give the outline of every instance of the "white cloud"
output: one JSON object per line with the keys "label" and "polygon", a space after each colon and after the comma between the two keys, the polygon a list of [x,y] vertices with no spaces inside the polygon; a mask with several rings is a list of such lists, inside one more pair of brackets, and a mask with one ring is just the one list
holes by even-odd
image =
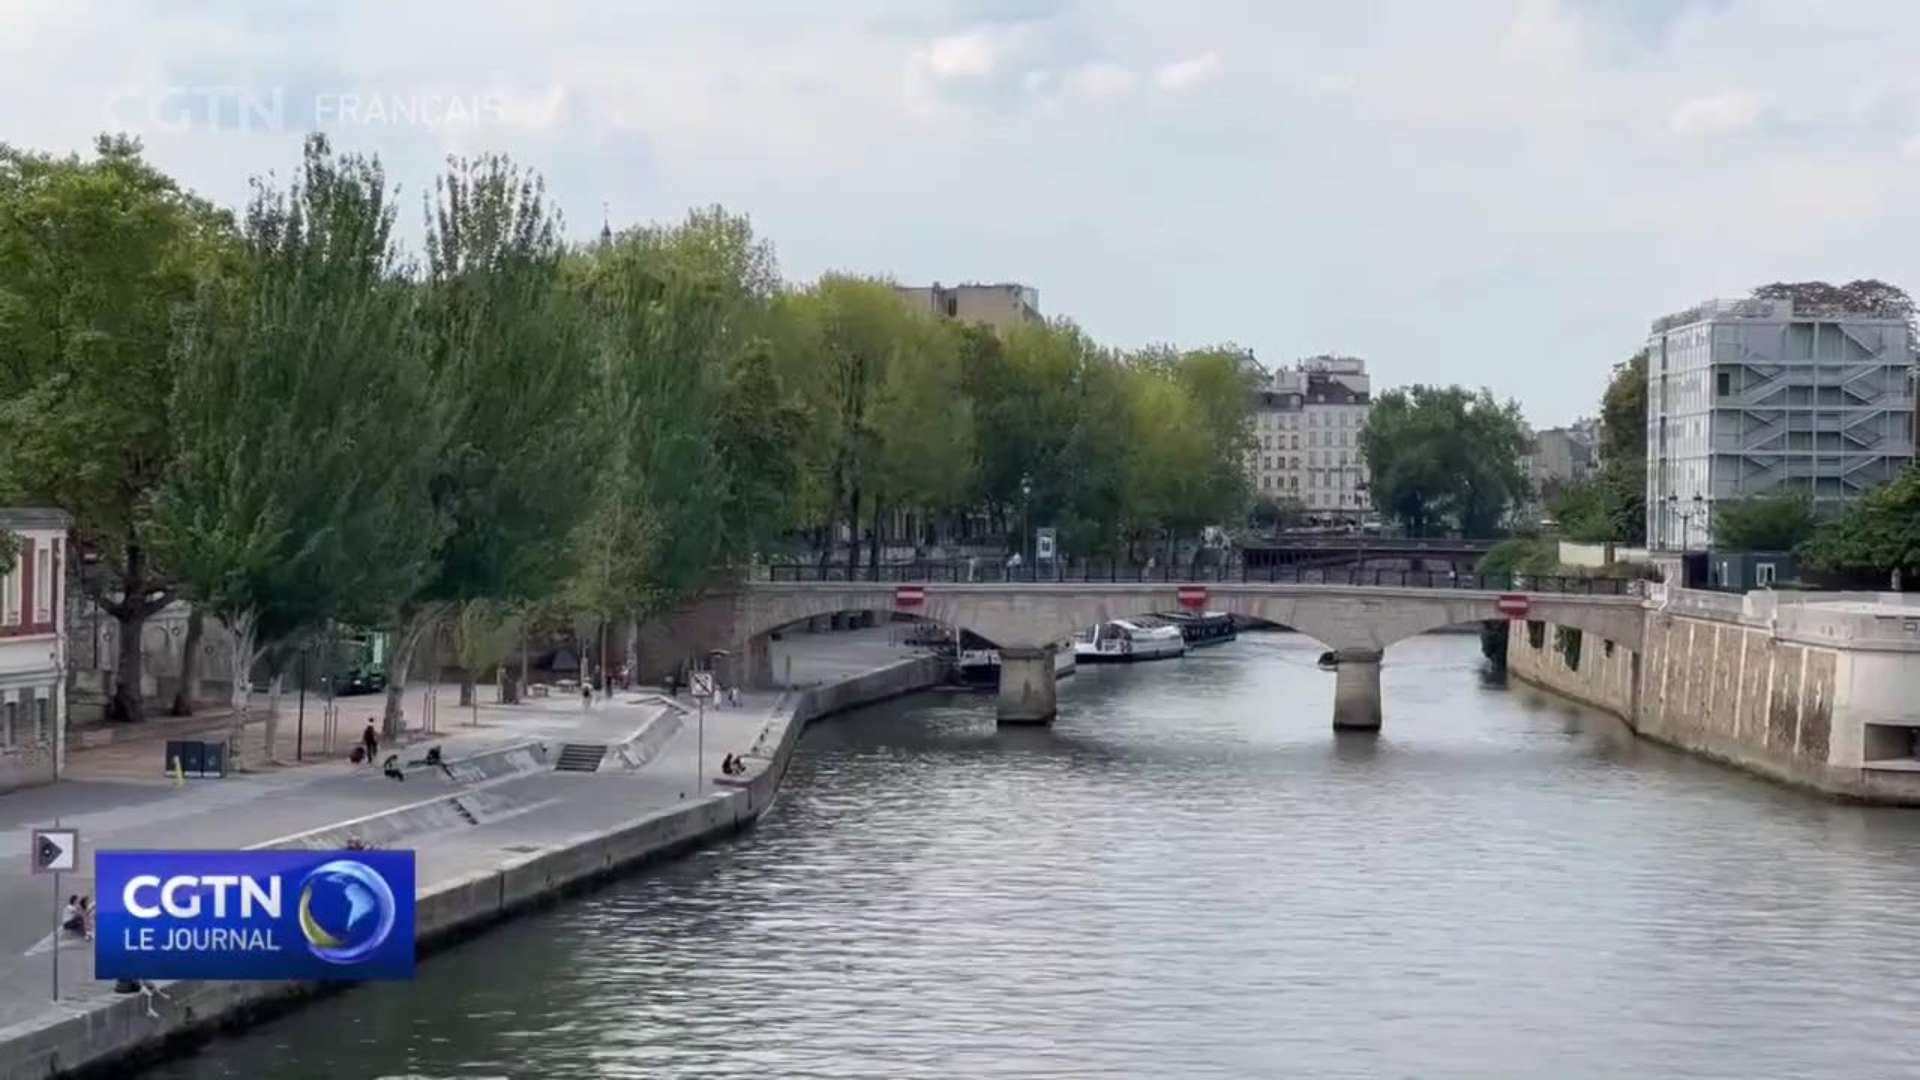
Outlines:
{"label": "white cloud", "polygon": [[979,79],[993,74],[1004,56],[1008,45],[1005,35],[982,29],[966,33],[939,38],[914,54],[914,61],[936,80]]}
{"label": "white cloud", "polygon": [[1086,65],[1072,72],[1067,79],[1068,86],[1073,92],[1087,97],[1100,98],[1110,98],[1124,96],[1134,89],[1138,81],[1137,76],[1129,69],[1105,62]]}
{"label": "white cloud", "polygon": [[[504,150],[542,170],[579,236],[597,231],[604,202],[618,225],[716,201],[754,215],[796,277],[839,268],[923,280],[1019,278],[1039,287],[1047,305],[1109,343],[1244,341],[1270,362],[1337,346],[1369,357],[1383,386],[1420,379],[1486,384],[1519,397],[1543,427],[1591,409],[1610,363],[1632,351],[1653,314],[1778,278],[1879,276],[1920,290],[1920,218],[1902,211],[1920,197],[1920,79],[1909,77],[1920,4],[1849,4],[1847,34],[1833,33],[1832,5],[1809,0],[1492,0],[1455,4],[1384,0],[1289,6],[1285,21],[1244,0],[1148,0],[1128,5],[1042,0],[960,0],[902,7],[893,0],[742,0],[707,7],[654,3],[640,21],[591,0],[335,0],[323,5],[256,5],[243,0],[0,0],[0,100],[33,103],[9,113],[8,141],[58,151],[85,149],[118,87],[228,86],[285,90],[290,100],[322,93],[502,95],[507,104],[488,125],[359,124],[335,130],[342,148],[378,153],[409,193],[428,188],[445,149]],[[247,177],[296,162],[302,117],[275,131],[166,127],[127,110],[156,164],[223,204],[245,199]],[[1224,80],[1230,64],[1234,93],[1194,93],[1177,108],[1086,108],[1086,102]],[[1544,340],[1565,364],[1533,363]],[[1717,137],[1711,153],[1690,152],[1689,142]],[[1725,138],[1758,127],[1768,139]]]}
{"label": "white cloud", "polygon": [[1713,95],[1689,99],[1676,106],[1669,115],[1668,126],[1671,134],[1688,139],[1707,139],[1736,134],[1753,129],[1760,124],[1767,114],[1766,103],[1757,95],[1743,91],[1729,91]]}
{"label": "white cloud", "polygon": [[1311,78],[1306,85],[1308,92],[1316,96],[1330,97],[1343,95],[1354,91],[1359,84],[1353,76],[1333,73],[1324,73]]}
{"label": "white cloud", "polygon": [[1154,80],[1157,86],[1164,90],[1179,91],[1190,88],[1217,77],[1223,65],[1218,52],[1209,51],[1166,64],[1156,70]]}

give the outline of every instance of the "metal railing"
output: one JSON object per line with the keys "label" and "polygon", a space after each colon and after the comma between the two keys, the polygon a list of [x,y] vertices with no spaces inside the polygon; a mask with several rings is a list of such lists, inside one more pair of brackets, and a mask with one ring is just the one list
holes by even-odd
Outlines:
{"label": "metal railing", "polygon": [[785,564],[768,566],[754,580],[775,583],[966,584],[1032,584],[1151,583],[1171,585],[1221,583],[1324,585],[1358,587],[1444,589],[1613,596],[1642,596],[1641,582],[1632,579],[1596,576],[1549,576],[1514,574],[1468,574],[1439,571],[1303,567],[1287,565],[1251,566],[1240,564],[1181,567],[1135,564],[1119,561],[1088,560],[1069,566],[1061,562],[1011,567],[998,563],[921,562],[858,567]]}

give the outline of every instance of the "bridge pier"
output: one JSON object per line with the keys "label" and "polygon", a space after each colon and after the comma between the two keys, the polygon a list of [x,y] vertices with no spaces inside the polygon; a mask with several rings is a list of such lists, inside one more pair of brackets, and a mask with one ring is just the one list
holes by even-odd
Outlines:
{"label": "bridge pier", "polygon": [[762,690],[774,687],[774,677],[770,636],[763,634],[751,639],[746,643],[745,652],[746,666],[745,681],[748,688]]}
{"label": "bridge pier", "polygon": [[1336,652],[1337,665],[1333,719],[1333,729],[1339,731],[1378,732],[1382,722],[1380,675],[1382,651],[1370,649],[1343,649]]}
{"label": "bridge pier", "polygon": [[1037,648],[1005,647],[1000,648],[999,688],[997,712],[998,723],[1005,725],[1046,725],[1056,716],[1056,676],[1052,646]]}

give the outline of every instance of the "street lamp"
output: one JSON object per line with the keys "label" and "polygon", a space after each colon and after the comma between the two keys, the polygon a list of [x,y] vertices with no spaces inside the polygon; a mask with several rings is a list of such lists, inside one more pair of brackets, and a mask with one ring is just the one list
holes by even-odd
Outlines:
{"label": "street lamp", "polygon": [[1690,523],[1692,518],[1704,512],[1704,499],[1698,492],[1692,496],[1689,508],[1679,500],[1677,493],[1669,494],[1670,514],[1679,517],[1682,523],[1682,544],[1681,553],[1684,555],[1690,552]]}
{"label": "street lamp", "polygon": [[1021,491],[1023,503],[1023,518],[1025,534],[1022,549],[1022,560],[1030,565],[1032,560],[1031,541],[1032,534],[1031,505],[1032,484],[1030,475],[1024,473],[1021,480]]}
{"label": "street lamp", "polygon": [[[705,696],[696,695],[697,709],[696,786],[696,798],[704,795],[705,760],[704,751],[704,714]],[[715,671],[715,658],[727,658],[732,655],[725,649],[711,649],[706,653],[705,660],[706,671],[711,677]],[[712,683],[712,689],[715,696],[721,693],[720,684],[715,679]]]}

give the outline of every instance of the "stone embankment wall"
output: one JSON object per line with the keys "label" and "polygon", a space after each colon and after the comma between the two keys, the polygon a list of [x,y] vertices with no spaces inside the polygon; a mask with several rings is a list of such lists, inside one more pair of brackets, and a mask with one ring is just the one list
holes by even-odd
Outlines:
{"label": "stone embankment wall", "polygon": [[[750,825],[772,805],[798,739],[810,721],[838,712],[935,686],[946,680],[945,663],[930,657],[905,660],[860,676],[799,691],[770,722],[761,739],[769,760],[759,772],[738,782],[716,781],[719,790],[706,798],[642,815],[621,826],[569,838],[532,853],[508,858],[492,868],[423,889],[417,896],[416,925],[422,952],[440,948],[525,911],[537,909],[610,876],[664,859]],[[322,985],[298,983],[178,982],[165,987],[171,996],[159,1021],[148,1018],[139,995],[126,995],[64,1017],[30,1021],[0,1031],[0,1078],[125,1077],[139,1063],[159,1058],[220,1028],[243,1026],[325,991]]]}
{"label": "stone embankment wall", "polygon": [[1899,596],[1755,593],[1743,596],[1675,591],[1660,594],[1647,610],[1643,655],[1581,635],[1576,646],[1562,627],[1515,622],[1509,629],[1508,668],[1511,675],[1621,716],[1640,735],[1751,771],[1841,798],[1901,804],[1920,803],[1920,612]]}
{"label": "stone embankment wall", "polygon": [[1509,623],[1507,662],[1510,675],[1597,707],[1631,721],[1634,712],[1639,663],[1636,652],[1620,644],[1591,633],[1538,621]]}

